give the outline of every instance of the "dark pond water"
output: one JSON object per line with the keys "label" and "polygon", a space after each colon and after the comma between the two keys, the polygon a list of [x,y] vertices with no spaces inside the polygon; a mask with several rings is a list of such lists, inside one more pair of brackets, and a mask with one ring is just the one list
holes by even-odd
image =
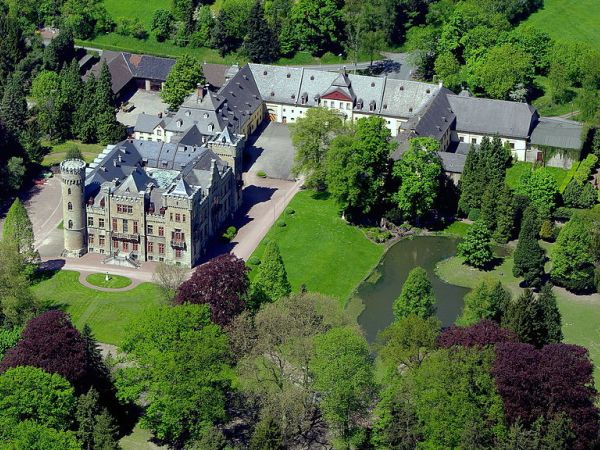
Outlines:
{"label": "dark pond water", "polygon": [[464,296],[470,289],[449,284],[437,277],[434,271],[437,262],[455,255],[458,240],[446,237],[428,236],[422,236],[400,241],[390,248],[372,276],[359,287],[357,296],[363,301],[365,308],[359,317],[358,322],[365,331],[369,342],[374,342],[378,332],[392,323],[393,319],[392,304],[399,295],[410,270],[417,266],[423,267],[427,272],[435,293],[437,301],[437,315],[442,322],[443,326],[451,325],[460,313],[462,309]]}

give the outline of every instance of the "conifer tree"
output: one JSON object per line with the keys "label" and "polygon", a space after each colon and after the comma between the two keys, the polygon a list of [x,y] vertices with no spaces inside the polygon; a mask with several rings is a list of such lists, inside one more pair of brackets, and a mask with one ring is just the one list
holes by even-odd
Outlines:
{"label": "conifer tree", "polygon": [[231,21],[227,9],[222,8],[218,14],[215,23],[215,25],[212,31],[212,39],[214,45],[219,52],[220,56],[223,57],[227,54],[233,51],[238,47],[239,43],[237,39],[233,34],[229,28]]}
{"label": "conifer tree", "polygon": [[259,421],[255,428],[254,432],[250,441],[249,446],[249,450],[283,450],[284,448],[283,437],[279,425],[271,416],[267,416]]}
{"label": "conifer tree", "polygon": [[484,319],[488,319],[500,323],[505,313],[511,298],[510,293],[504,288],[500,282],[493,284],[488,281],[484,281],[474,288],[470,293],[465,296],[465,302],[463,311],[461,315],[457,320],[457,324],[461,326],[466,326],[473,325]]}
{"label": "conifer tree", "polygon": [[112,77],[109,70],[107,63],[104,61],[101,67],[100,73],[97,80],[96,85],[96,102],[99,108],[103,109],[107,106],[114,106],[114,95],[112,89]]}
{"label": "conifer tree", "polygon": [[512,237],[515,224],[516,214],[515,203],[513,194],[510,188],[504,182],[501,189],[496,194],[496,226],[493,236],[496,241],[500,243],[507,243]]}
{"label": "conifer tree", "polygon": [[421,267],[416,267],[410,271],[406,280],[403,285],[401,294],[395,301],[393,305],[394,318],[399,319],[414,315],[423,318],[434,316],[436,309],[435,305],[436,301],[431,282],[428,280],[426,271]]}
{"label": "conifer tree", "polygon": [[256,0],[252,8],[248,22],[248,33],[245,39],[244,46],[246,52],[251,62],[260,63],[270,63],[276,60],[278,56],[278,40],[276,35],[269,24],[265,19],[263,5],[261,0]]}
{"label": "conifer tree", "polygon": [[24,258],[27,263],[32,264],[39,259],[39,255],[34,246],[34,236],[32,224],[27,212],[19,198],[16,198],[9,209],[4,223],[3,234],[3,239],[7,242],[14,242],[18,247],[19,252]]}
{"label": "conifer tree", "polygon": [[25,129],[27,124],[28,112],[25,91],[25,78],[23,72],[14,72],[9,78],[5,86],[0,106],[0,118],[9,130],[16,135]]}
{"label": "conifer tree", "polygon": [[534,206],[530,206],[525,210],[518,241],[514,256],[513,276],[518,277],[523,277],[527,286],[536,287],[541,285],[544,272],[544,266],[545,258],[544,251],[538,243],[538,235],[540,227],[540,223],[537,211]]}
{"label": "conifer tree", "polygon": [[458,255],[465,258],[465,263],[477,268],[483,268],[493,261],[493,255],[491,243],[491,234],[483,221],[478,220],[469,230],[458,246]]}
{"label": "conifer tree", "polygon": [[85,143],[96,142],[96,114],[97,110],[96,87],[96,81],[92,73],[85,84],[81,101],[74,115],[73,125],[74,133],[79,139]]}
{"label": "conifer tree", "polygon": [[563,340],[562,327],[562,321],[560,312],[557,305],[556,298],[552,289],[552,285],[548,283],[543,286],[539,295],[538,300],[544,310],[544,314],[546,329],[546,343],[559,343]]}
{"label": "conifer tree", "polygon": [[288,280],[286,271],[283,260],[280,253],[279,247],[275,241],[270,240],[265,247],[258,270],[254,288],[268,297],[272,302],[287,296],[291,293],[291,286]]}
{"label": "conifer tree", "polygon": [[[516,333],[521,342],[531,344],[539,348],[549,343],[549,332],[546,318],[551,316],[546,312],[546,308],[539,298],[536,298],[530,289],[527,289],[514,301],[510,303],[502,325],[510,329]],[[554,333],[553,337],[556,337]]]}
{"label": "conifer tree", "polygon": [[77,423],[77,436],[82,445],[85,450],[92,450],[94,442],[94,432],[96,417],[99,411],[98,398],[98,392],[92,387],[86,394],[82,394],[77,400],[75,416]]}
{"label": "conifer tree", "polygon": [[79,74],[79,67],[76,61],[74,59],[69,65],[64,67],[60,74],[61,78],[61,94],[63,101],[62,113],[64,114],[64,123],[69,125],[71,135],[73,135],[76,127],[74,123],[74,116],[78,107],[81,104],[84,87]]}
{"label": "conifer tree", "polygon": [[459,181],[460,197],[458,207],[460,212],[461,212],[468,216],[470,209],[478,206],[478,200],[480,181],[479,165],[480,159],[480,152],[473,146],[471,146],[466,158],[462,175]]}
{"label": "conifer tree", "polygon": [[105,408],[101,413],[95,416],[95,423],[93,433],[94,450],[116,450],[120,449],[117,439],[117,427],[115,424],[113,419]]}

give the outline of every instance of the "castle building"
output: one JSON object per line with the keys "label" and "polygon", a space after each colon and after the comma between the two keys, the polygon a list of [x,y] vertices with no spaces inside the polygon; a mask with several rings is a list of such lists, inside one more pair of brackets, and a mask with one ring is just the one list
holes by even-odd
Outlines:
{"label": "castle building", "polygon": [[[542,153],[538,147],[573,149],[581,146],[581,126],[575,122],[541,118],[533,107],[525,103],[476,98],[465,91],[457,95],[438,84],[350,74],[344,70],[338,73],[304,68],[249,64],[241,68],[234,66],[223,72],[224,84],[216,93],[201,85],[187,97],[177,112],[158,116],[140,114],[130,139],[107,147],[86,170],[83,161],[71,160],[62,163],[65,236],[65,256],[79,256],[87,251],[106,255],[106,262],[136,266],[141,261],[166,261],[191,267],[197,264],[205,253],[210,239],[220,232],[226,220],[232,217],[241,202],[243,152],[246,140],[265,120],[292,124],[305,115],[309,108],[322,107],[336,111],[344,120],[351,123],[363,117],[376,116],[383,118],[393,138],[399,141],[398,149],[391,157],[401,158],[410,138],[422,136],[436,138],[440,143],[440,157],[446,174],[456,181],[463,169],[467,152],[480,144],[483,137],[498,136],[511,150],[515,159],[528,161],[539,160]],[[555,157],[557,165],[568,167],[569,161]]]}

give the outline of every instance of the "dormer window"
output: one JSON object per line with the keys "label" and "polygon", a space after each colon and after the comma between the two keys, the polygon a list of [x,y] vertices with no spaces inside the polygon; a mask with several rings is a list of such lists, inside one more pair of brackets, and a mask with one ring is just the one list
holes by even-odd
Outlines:
{"label": "dormer window", "polygon": [[404,86],[401,85],[399,88],[400,91],[403,91],[404,90]]}
{"label": "dormer window", "polygon": [[411,107],[409,107],[408,110],[409,112],[413,112],[413,108]]}
{"label": "dormer window", "polygon": [[214,124],[212,123],[211,122],[208,126],[208,131],[211,132],[212,132],[214,128]]}
{"label": "dormer window", "polygon": [[428,94],[431,92],[430,89],[427,89],[426,92]]}
{"label": "dormer window", "polygon": [[208,113],[204,113],[203,117],[206,119],[210,116],[209,115]]}
{"label": "dormer window", "polygon": [[179,128],[181,128],[183,124],[183,122],[180,118],[178,121],[177,119],[176,126]]}
{"label": "dormer window", "polygon": [[314,76],[311,75],[310,78],[311,82],[312,81],[314,80]]}
{"label": "dormer window", "polygon": [[369,105],[369,109],[370,111],[374,111],[376,108],[376,103],[375,101],[371,101]]}
{"label": "dormer window", "polygon": [[289,73],[287,73],[286,77],[289,79],[291,76],[291,74]]}
{"label": "dormer window", "polygon": [[191,111],[189,110],[188,109],[185,113],[185,115],[189,117],[190,115],[191,117]]}

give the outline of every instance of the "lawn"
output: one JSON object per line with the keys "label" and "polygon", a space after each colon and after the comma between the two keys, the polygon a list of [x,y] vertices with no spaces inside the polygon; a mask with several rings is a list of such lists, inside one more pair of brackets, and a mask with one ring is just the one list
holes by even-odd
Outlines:
{"label": "lawn", "polygon": [[149,2],[146,0],[104,0],[104,4],[109,15],[115,20],[122,18],[137,18],[141,20],[147,30],[150,31],[154,11],[160,9],[171,10],[171,0],[153,0]]}
{"label": "lawn", "polygon": [[94,273],[96,274],[91,274],[86,277],[86,281],[91,284],[95,286],[106,288],[111,288],[115,289],[127,287],[132,283],[131,279],[126,277],[112,274],[108,274],[108,280],[106,280],[106,274],[102,273]]}
{"label": "lawn", "polygon": [[[278,242],[288,275],[294,291],[298,291],[303,283],[309,291],[314,291],[333,296],[341,300],[346,300],[357,286],[371,271],[379,261],[384,251],[384,246],[369,241],[360,229],[349,225],[340,218],[334,200],[326,195],[315,196],[312,191],[300,191],[288,205],[296,212],[292,215],[283,215],[279,218],[285,220],[286,226],[281,228],[276,223],[252,255],[261,258],[266,240],[273,239]],[[250,273],[251,279],[255,276],[256,268]]]}
{"label": "lawn", "polygon": [[[519,186],[522,176],[526,173],[531,170],[532,164],[524,162],[515,162],[507,171],[506,177],[506,181],[509,187],[515,189]],[[561,168],[551,167],[546,167],[546,169],[552,174],[556,181],[558,188],[561,184],[567,174],[567,170]]]}
{"label": "lawn", "polygon": [[100,144],[86,144],[76,140],[69,140],[58,144],[54,144],[47,141],[42,142],[43,145],[49,148],[49,151],[42,161],[42,165],[47,166],[58,164],[65,158],[67,149],[72,145],[76,145],[82,153],[85,161],[89,163],[93,161],[104,148],[104,146]]}
{"label": "lawn", "polygon": [[90,325],[98,341],[119,346],[124,336],[125,330],[130,320],[138,316],[146,308],[157,307],[162,301],[162,296],[157,286],[151,283],[143,283],[131,290],[123,292],[103,292],[87,288],[80,284],[78,272],[64,270],[55,273],[47,279],[41,281],[33,286],[33,290],[39,299],[48,304],[65,309],[72,317],[74,323],[80,330],[86,322]]}
{"label": "lawn", "polygon": [[[562,325],[564,337],[564,342],[580,345],[588,349],[595,366],[600,365],[600,301],[594,300],[599,296],[577,296],[567,293],[563,290],[555,289],[558,304],[562,317]],[[518,284],[519,280],[512,276],[513,259],[509,257],[505,258],[501,264],[493,270],[487,272],[474,269],[462,264],[462,258],[454,257],[438,263],[436,270],[438,276],[448,282],[457,285],[472,288],[485,279],[492,279],[501,281],[505,287],[509,289],[514,296],[519,295],[522,291]],[[600,386],[600,370],[595,370],[594,374],[596,386]],[[548,254],[553,244],[541,243]],[[546,271],[551,268],[547,264]]]}
{"label": "lawn", "polygon": [[600,50],[600,8],[597,0],[544,0],[544,4],[543,8],[529,17],[524,23],[528,25],[532,25],[546,32],[552,37],[557,40],[568,40],[585,42]]}
{"label": "lawn", "polygon": [[454,222],[453,222],[445,228],[438,233],[440,234],[453,236],[464,237],[470,228],[471,224],[463,222],[459,220]]}

